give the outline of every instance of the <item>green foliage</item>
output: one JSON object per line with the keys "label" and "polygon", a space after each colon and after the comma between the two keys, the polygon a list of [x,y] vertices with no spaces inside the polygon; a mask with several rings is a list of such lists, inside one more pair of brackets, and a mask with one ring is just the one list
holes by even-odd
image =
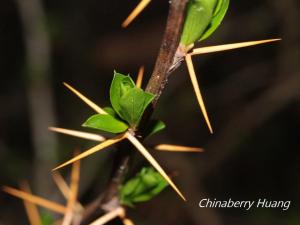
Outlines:
{"label": "green foliage", "polygon": [[128,181],[120,188],[119,193],[120,200],[121,204],[133,207],[135,203],[148,201],[163,191],[168,185],[168,184],[162,176],[151,167],[144,167],[136,176]]}
{"label": "green foliage", "polygon": [[110,91],[110,98],[111,104],[116,113],[122,118],[120,102],[121,97],[130,89],[135,87],[135,84],[133,80],[128,76],[123,75],[114,71],[114,75],[113,80],[111,84]]}
{"label": "green foliage", "polygon": [[115,111],[112,107],[104,107],[103,110],[110,115],[116,118],[118,117],[117,113]]}
{"label": "green foliage", "polygon": [[218,28],[225,16],[229,6],[229,0],[219,0],[215,11],[210,24],[206,30],[201,37],[199,41],[203,40],[207,38],[212,35],[213,32]]}
{"label": "green foliage", "polygon": [[44,225],[53,225],[55,221],[52,215],[44,211],[42,211],[41,214],[41,224]]}
{"label": "green foliage", "polygon": [[149,137],[155,134],[156,133],[157,133],[165,128],[166,126],[164,122],[159,120],[150,120],[150,121],[146,127],[145,131],[145,135],[143,136],[148,137]]}
{"label": "green foliage", "polygon": [[109,114],[96,114],[87,119],[87,121],[81,126],[97,129],[102,130],[107,132],[116,133],[120,133],[126,131],[128,128],[128,126],[123,122],[119,120],[118,120]]}
{"label": "green foliage", "polygon": [[154,98],[154,95],[150,93],[145,92],[141,89],[136,87],[130,89],[125,93],[121,96],[120,101],[121,112],[122,118],[128,122],[130,126],[134,128],[138,125],[143,114],[148,105],[151,103]]}
{"label": "green foliage", "polygon": [[154,95],[146,92],[141,89],[136,87],[130,76],[126,76],[115,72],[113,80],[111,85],[110,92],[110,97],[112,106],[115,112],[133,128],[137,126],[146,108],[150,104],[154,97]]}
{"label": "green foliage", "polygon": [[[94,115],[87,119],[83,126],[100,130],[113,133],[120,133],[126,131],[129,127],[134,129],[138,126],[141,119],[145,111],[148,106],[152,101],[154,99],[154,95],[150,93],[144,91],[140,88],[136,87],[135,84],[128,74],[128,76],[115,72],[111,85],[110,90],[110,99],[112,107],[105,107],[103,110],[109,114],[106,115],[102,114],[98,114]],[[151,134],[160,130],[163,125],[161,123],[152,128]]]}
{"label": "green foliage", "polygon": [[187,13],[184,25],[180,43],[184,45],[184,46],[188,46],[199,40],[200,41],[205,39],[209,37],[217,28],[219,26],[225,15],[229,5],[229,0],[189,0],[187,9]]}

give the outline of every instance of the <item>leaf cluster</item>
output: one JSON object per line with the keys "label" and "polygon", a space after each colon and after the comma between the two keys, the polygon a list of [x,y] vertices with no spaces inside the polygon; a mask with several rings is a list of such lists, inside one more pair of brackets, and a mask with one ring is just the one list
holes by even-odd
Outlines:
{"label": "leaf cluster", "polygon": [[157,172],[151,167],[144,167],[137,175],[128,181],[120,188],[119,193],[119,197],[121,204],[133,207],[135,203],[144,202],[150,200],[162,192],[168,185],[167,181]]}
{"label": "leaf cluster", "polygon": [[[108,114],[96,114],[90,117],[84,122],[83,126],[100,130],[116,134],[124,132],[130,128],[134,130],[137,128],[144,113],[146,109],[153,100],[155,96],[151,93],[147,92],[136,86],[134,82],[129,75],[125,75],[115,72],[110,88],[110,98],[111,106],[102,109]],[[151,121],[146,128],[147,137],[159,131],[165,127],[164,123],[160,121]]]}

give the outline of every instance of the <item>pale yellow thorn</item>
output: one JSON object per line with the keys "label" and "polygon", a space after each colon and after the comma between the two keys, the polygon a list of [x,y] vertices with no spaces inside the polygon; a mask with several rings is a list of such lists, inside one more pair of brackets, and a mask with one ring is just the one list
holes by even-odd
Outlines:
{"label": "pale yellow thorn", "polygon": [[213,133],[212,127],[207,113],[203,99],[201,93],[200,89],[195,72],[190,54],[185,55],[185,59],[188,69],[190,77],[193,87],[195,93],[197,98],[197,100],[201,109],[202,113],[204,117],[210,132],[211,133]]}
{"label": "pale yellow thorn", "polygon": [[[73,163],[71,174],[71,179],[69,196],[67,206],[67,210],[64,217],[62,225],[71,225],[74,213],[74,209],[77,201],[78,190],[79,186],[80,172],[80,161],[77,161]],[[78,155],[76,150],[74,156]]]}
{"label": "pale yellow thorn", "polygon": [[139,4],[136,7],[125,20],[122,24],[122,27],[125,28],[140,14],[151,1],[152,0],[141,0]]}
{"label": "pale yellow thorn", "polygon": [[127,138],[140,152],[150,163],[164,178],[177,193],[184,201],[186,201],[185,197],[183,195],[176,186],[159,164],[152,156],[147,150],[139,141],[139,140],[134,137],[133,135],[128,132],[126,132],[126,136]]}
{"label": "pale yellow thorn", "polygon": [[21,191],[17,189],[6,186],[2,187],[3,191],[9,194],[19,198],[30,202],[48,209],[61,214],[65,214],[67,208],[59,204],[42,198],[25,192]]}
{"label": "pale yellow thorn", "polygon": [[163,151],[180,152],[202,152],[204,151],[203,148],[195,147],[185,146],[177,145],[163,144],[159,144],[154,147],[155,150]]}
{"label": "pale yellow thorn", "polygon": [[[28,201],[24,200],[24,204],[29,221],[31,225],[40,225],[42,224],[38,209],[37,209],[36,205]],[[22,182],[20,186],[21,186],[21,190],[30,194],[32,194],[31,191],[30,187],[28,183],[29,182]]]}
{"label": "pale yellow thorn", "polygon": [[90,100],[82,94],[77,90],[68,84],[64,82],[63,84],[76,95],[83,101],[98,113],[101,114],[107,114],[103,109]]}
{"label": "pale yellow thorn", "polygon": [[88,156],[109,146],[121,141],[125,138],[125,135],[123,134],[121,134],[111,139],[109,139],[87,150],[75,157],[60,165],[53,169],[53,171],[63,167],[72,163]]}
{"label": "pale yellow thorn", "polygon": [[61,225],[71,225],[72,221],[72,220],[74,216],[73,216],[74,214],[72,210],[67,210],[65,214]]}
{"label": "pale yellow thorn", "polygon": [[109,212],[99,218],[93,222],[88,225],[103,225],[112,220],[116,218],[117,217],[123,217],[125,213],[124,210],[124,208],[120,207],[116,208],[116,209]]}
{"label": "pale yellow thorn", "polygon": [[282,39],[278,38],[276,39],[269,39],[265,40],[253,41],[237,43],[227,44],[223,45],[211,46],[199,48],[193,49],[193,51],[189,54],[194,55],[203,54],[215,52],[230,50],[240,48],[252,46],[256,45],[263,44],[271,42],[279,41]]}
{"label": "pale yellow thorn", "polygon": [[[56,184],[58,188],[61,192],[65,199],[68,200],[70,193],[71,192],[69,187],[66,182],[62,176],[58,171],[54,171],[52,174],[53,179]],[[85,208],[78,202],[77,201],[76,206],[78,209],[79,210],[81,211]]]}
{"label": "pale yellow thorn", "polygon": [[54,171],[52,174],[53,179],[58,188],[66,200],[69,198],[70,190],[70,189],[66,182],[63,178],[61,174],[58,171]]}
{"label": "pale yellow thorn", "polygon": [[136,83],[136,87],[141,88],[142,86],[143,77],[144,73],[144,66],[141,66],[139,69],[137,78]]}
{"label": "pale yellow thorn", "polygon": [[126,213],[124,207],[122,212],[121,210],[121,214],[120,212],[119,217],[124,225],[134,225],[133,221],[132,221],[128,218],[126,218]]}
{"label": "pale yellow thorn", "polygon": [[124,219],[121,218],[123,224],[126,225],[134,225],[133,221],[131,221],[131,220],[127,218],[122,218]]}
{"label": "pale yellow thorn", "polygon": [[[79,186],[80,174],[80,161],[77,161],[73,164],[71,174],[70,192],[69,201],[72,202],[68,204],[73,205],[74,205],[76,201],[78,193]],[[75,151],[74,157],[77,157],[75,156],[79,155],[79,151]]]}
{"label": "pale yellow thorn", "polygon": [[52,131],[68,135],[78,137],[84,139],[92,140],[93,141],[97,141],[101,142],[105,140],[106,138],[101,135],[91,133],[68,129],[55,127],[49,127],[48,129]]}

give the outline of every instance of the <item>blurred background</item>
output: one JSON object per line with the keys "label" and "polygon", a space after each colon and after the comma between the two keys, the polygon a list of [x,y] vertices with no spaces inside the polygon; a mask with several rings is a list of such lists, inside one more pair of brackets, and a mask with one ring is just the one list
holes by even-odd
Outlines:
{"label": "blurred background", "polygon": [[[152,201],[138,205],[136,209],[129,210],[129,215],[136,224],[148,225],[157,223],[166,225],[199,224],[211,225],[244,224],[272,225],[276,224],[295,225],[300,224],[300,182],[299,145],[300,107],[299,103],[300,91],[300,31],[297,24],[300,20],[300,2],[296,0],[254,0],[250,1],[232,1],[227,15],[222,25],[212,37],[197,46],[203,46],[282,37],[281,42],[242,49],[193,57],[195,67],[215,133],[210,136],[196,101],[186,68],[184,64],[170,76],[168,85],[160,100],[154,116],[163,120],[167,125],[166,130],[148,140],[147,144],[169,143],[205,147],[205,152],[200,154],[152,152],[167,171],[176,171],[175,181],[186,195],[188,202],[183,204],[170,188]],[[108,90],[114,70],[136,77],[139,66],[145,65],[145,85],[150,76],[159,50],[168,11],[168,1],[153,1],[137,20],[126,29],[121,29],[121,24],[139,0],[122,1],[118,0],[102,1],[91,0],[81,1],[2,0],[0,10],[0,99],[1,103],[0,124],[0,185],[18,186],[20,181],[28,179],[35,193],[58,202],[63,200],[51,179],[50,169],[69,158],[76,147],[83,150],[95,144],[81,139],[51,133],[46,127],[53,126],[84,130],[80,125],[94,112],[63,86],[61,82],[68,82],[100,105],[105,106],[109,104]],[[80,187],[80,201],[85,204],[91,201],[105,188],[111,167],[113,150],[107,150],[83,160]],[[198,208],[198,202],[205,197],[221,200],[256,200],[263,197],[272,200],[291,200],[290,210],[274,209],[224,209]],[[0,225],[28,224],[22,201],[0,192]],[[61,171],[65,176],[69,172],[67,167]]]}

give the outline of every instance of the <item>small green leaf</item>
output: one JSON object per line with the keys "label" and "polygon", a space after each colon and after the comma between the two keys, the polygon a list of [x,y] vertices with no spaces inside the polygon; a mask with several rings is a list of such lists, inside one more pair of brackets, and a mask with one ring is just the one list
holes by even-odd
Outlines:
{"label": "small green leaf", "polygon": [[119,192],[121,204],[130,206],[134,206],[134,203],[140,202],[144,202],[149,200],[156,196],[168,186],[168,184],[162,176],[151,167],[145,167],[133,178],[128,181],[121,187]]}
{"label": "small green leaf", "polygon": [[229,0],[189,0],[186,17],[184,25],[180,43],[185,46],[188,46],[194,43],[194,42],[203,40],[209,37],[218,27],[221,23],[227,11],[229,4]]}
{"label": "small green leaf", "polygon": [[141,89],[136,87],[128,90],[120,99],[120,113],[122,118],[127,121],[130,126],[134,128],[138,125],[143,114],[148,105],[151,103],[154,98],[154,95],[150,93],[145,92]]}
{"label": "small green leaf", "polygon": [[[113,80],[111,85],[110,92],[110,96],[111,102],[113,109],[119,116],[119,117],[128,122],[129,125],[133,128],[137,127],[144,112],[148,105],[150,104],[154,97],[154,95],[146,92],[141,89],[136,87],[132,79],[128,76],[123,75],[115,72]],[[108,113],[113,111],[108,108]]]}
{"label": "small green leaf", "polygon": [[157,133],[165,128],[166,126],[164,122],[159,120],[150,120],[145,129],[145,137],[149,137]]}
{"label": "small green leaf", "polygon": [[206,29],[210,23],[213,16],[214,8],[216,7],[217,1],[218,0],[189,0],[189,2],[187,8],[187,12],[184,25],[180,43],[184,45],[184,46],[188,46],[193,43],[200,39],[203,33]]}
{"label": "small green leaf", "polygon": [[140,182],[140,180],[135,178],[136,179],[132,179],[127,182],[126,185],[125,184],[122,188],[122,194],[127,196],[132,194],[136,189]]}
{"label": "small green leaf", "polygon": [[229,6],[229,0],[219,0],[218,5],[215,10],[214,15],[209,26],[206,30],[201,37],[199,41],[203,40],[207,38],[214,33],[214,31],[218,28],[221,23],[223,19],[224,18]]}
{"label": "small green leaf", "polygon": [[128,128],[128,126],[124,123],[123,122],[116,119],[112,116],[108,114],[96,114],[87,119],[87,120],[82,126],[96,129],[112,133],[120,133],[126,131]]}
{"label": "small green leaf", "polygon": [[114,77],[111,84],[110,91],[110,98],[111,104],[115,112],[121,117],[122,117],[120,112],[121,108],[120,103],[120,98],[130,89],[135,87],[135,83],[134,82],[130,77],[131,76],[126,76],[115,71],[114,72]]}
{"label": "small green leaf", "polygon": [[53,225],[55,220],[54,219],[52,215],[51,214],[44,211],[42,211],[41,214],[41,224],[44,225]]}
{"label": "small green leaf", "polygon": [[112,107],[104,107],[103,110],[110,115],[116,118],[117,118],[118,115],[117,114]]}

